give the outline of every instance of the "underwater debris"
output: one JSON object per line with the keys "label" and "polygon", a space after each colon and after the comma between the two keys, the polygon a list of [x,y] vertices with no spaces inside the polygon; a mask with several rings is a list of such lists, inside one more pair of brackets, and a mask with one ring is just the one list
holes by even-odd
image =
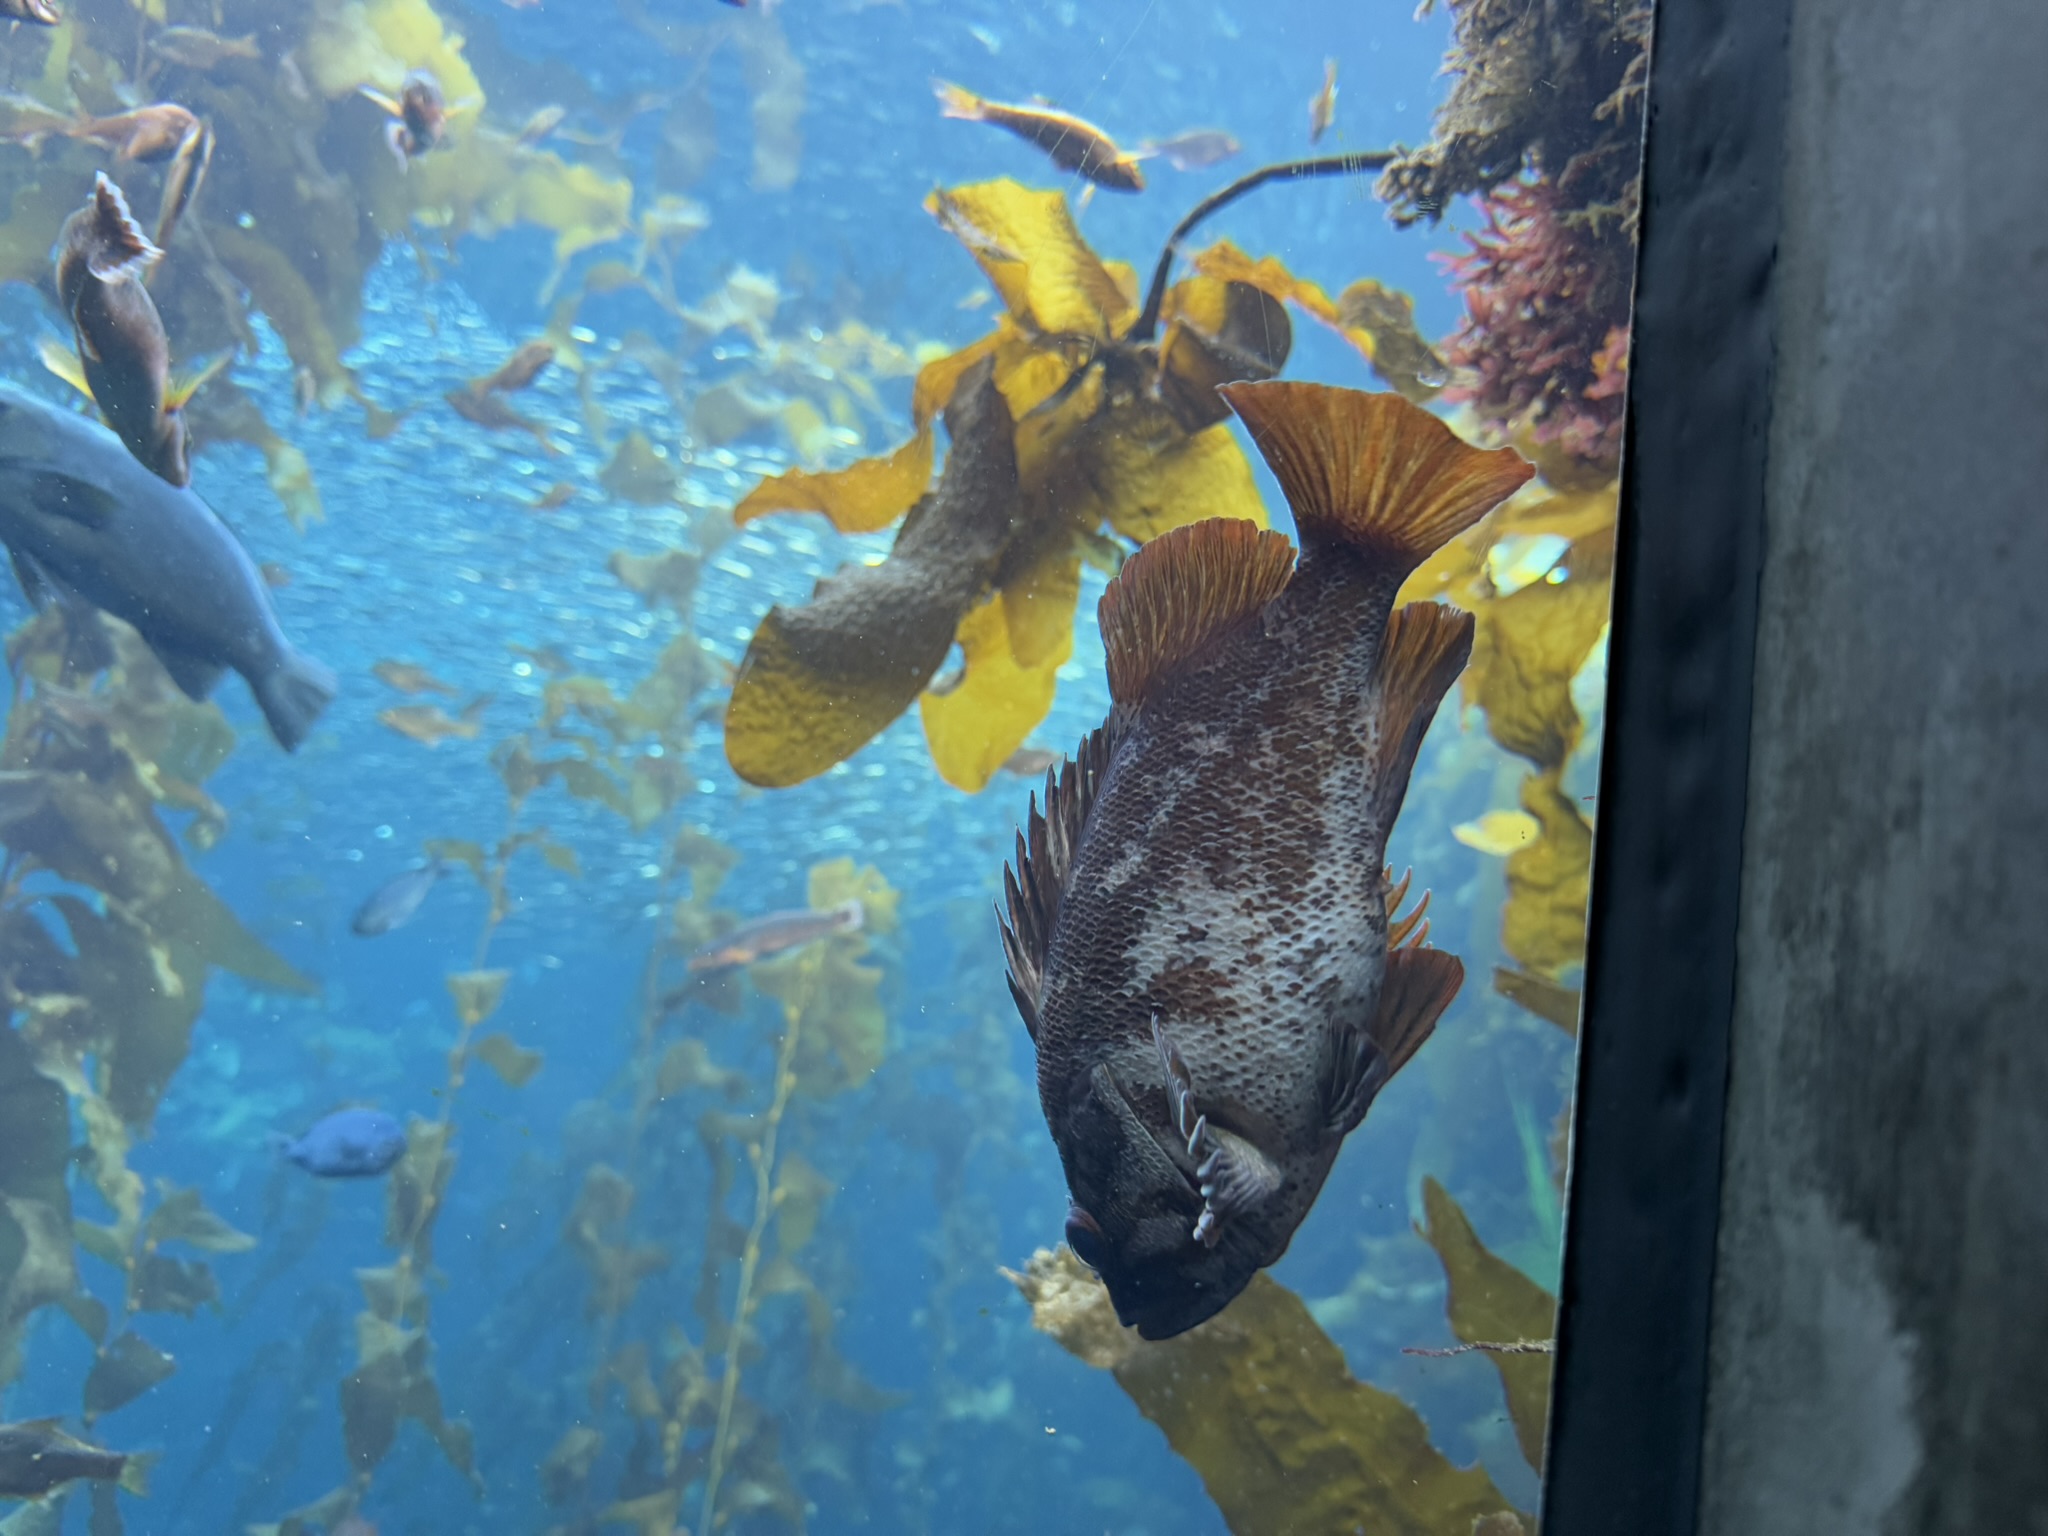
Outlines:
{"label": "underwater debris", "polygon": [[[1107,589],[1099,607],[1114,713],[1078,749],[1020,835],[1002,930],[1012,994],[1036,1046],[1041,1097],[1072,1193],[1067,1241],[1105,1280],[1120,1317],[1148,1339],[1170,1338],[1214,1315],[1284,1251],[1348,1136],[1386,1083],[1424,1043],[1463,982],[1462,964],[1391,924],[1381,863],[1423,734],[1469,653],[1472,619],[1449,607],[1419,603],[1391,613],[1391,590],[1416,565],[1523,484],[1532,472],[1512,451],[1470,448],[1434,417],[1398,397],[1276,382],[1223,387],[1281,483],[1304,543],[1298,566],[1286,538],[1227,519],[1181,528],[1140,550]],[[1367,850],[1363,865],[1323,857],[1330,818],[1357,775],[1370,786],[1350,835]],[[1327,701],[1361,696],[1378,749],[1350,762]],[[1253,762],[1281,793],[1247,797],[1243,775]],[[1274,965],[1303,983],[1276,993],[1259,980]],[[1166,921],[1164,943],[1135,945],[1131,935]],[[1263,1106],[1254,1124],[1228,1109],[1255,1100]],[[1325,643],[1339,613],[1350,645]]]}
{"label": "underwater debris", "polygon": [[1103,130],[1069,113],[1038,107],[1027,107],[993,102],[946,81],[932,82],[944,117],[994,125],[1042,149],[1058,168],[1076,173],[1091,183],[1117,191],[1138,192],[1146,185],[1136,156],[1124,153]]}
{"label": "underwater debris", "polygon": [[1022,1272],[1003,1271],[1031,1305],[1034,1325],[1090,1366],[1109,1370],[1142,1413],[1160,1426],[1172,1447],[1199,1474],[1233,1536],[1291,1536],[1304,1531],[1395,1530],[1426,1536],[1471,1536],[1476,1520],[1512,1508],[1482,1468],[1458,1469],[1432,1444],[1422,1417],[1399,1398],[1354,1378],[1340,1349],[1323,1333],[1298,1297],[1266,1275],[1257,1275],[1230,1311],[1170,1341],[1147,1342],[1119,1323],[1106,1288],[1069,1249],[1038,1250]]}
{"label": "underwater debris", "polygon": [[1334,122],[1338,92],[1337,80],[1338,68],[1336,59],[1325,59],[1323,82],[1308,104],[1309,140],[1312,145],[1320,142]]}

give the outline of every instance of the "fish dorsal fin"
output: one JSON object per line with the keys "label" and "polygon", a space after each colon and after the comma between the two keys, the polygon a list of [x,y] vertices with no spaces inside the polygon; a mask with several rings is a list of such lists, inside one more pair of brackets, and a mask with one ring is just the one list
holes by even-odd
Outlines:
{"label": "fish dorsal fin", "polygon": [[1464,970],[1457,956],[1431,948],[1396,949],[1388,954],[1376,1012],[1365,1029],[1345,1029],[1336,1034],[1324,1084],[1324,1113],[1329,1132],[1341,1138],[1361,1124],[1377,1093],[1416,1054],[1461,988]]}
{"label": "fish dorsal fin", "polygon": [[96,177],[93,198],[92,232],[95,244],[87,266],[93,277],[106,284],[136,278],[163,254],[146,236],[132,216],[122,190],[102,171]]}
{"label": "fish dorsal fin", "polygon": [[1099,601],[1098,618],[1107,654],[1107,671],[1112,698],[1120,705],[1138,706],[1153,682],[1181,665],[1205,644],[1253,616],[1285,588],[1292,572],[1294,551],[1287,538],[1242,519],[1215,518],[1176,528],[1141,548],[1125,565]]}
{"label": "fish dorsal fin", "polygon": [[1421,602],[1406,605],[1389,616],[1373,685],[1377,706],[1367,721],[1373,733],[1374,782],[1370,809],[1382,848],[1399,812],[1419,747],[1445,693],[1463,670],[1471,653],[1475,625],[1472,615],[1444,604]]}
{"label": "fish dorsal fin", "polygon": [[1391,574],[1405,576],[1435,550],[1474,524],[1530,478],[1534,470],[1511,449],[1481,450],[1464,442],[1434,415],[1396,394],[1367,392],[1289,381],[1226,383],[1219,390],[1246,425],[1285,493],[1306,551],[1316,545],[1349,545],[1375,556]]}
{"label": "fish dorsal fin", "polygon": [[93,484],[55,470],[38,470],[29,477],[29,498],[36,510],[44,515],[61,518],[95,530],[104,528],[118,508],[116,499]]}
{"label": "fish dorsal fin", "polygon": [[1047,773],[1043,814],[1033,796],[1025,827],[1018,832],[1014,868],[1005,867],[1005,901],[998,914],[1010,991],[1034,1043],[1038,1037],[1044,967],[1063,894],[1092,804],[1124,727],[1124,716],[1118,711],[1083,741],[1073,756]]}

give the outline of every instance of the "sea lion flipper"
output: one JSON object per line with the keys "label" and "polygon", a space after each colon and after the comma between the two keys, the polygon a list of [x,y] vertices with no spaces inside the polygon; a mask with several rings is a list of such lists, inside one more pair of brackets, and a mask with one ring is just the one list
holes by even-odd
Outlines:
{"label": "sea lion flipper", "polygon": [[1375,1096],[1425,1042],[1461,987],[1464,967],[1458,957],[1435,949],[1397,949],[1388,955],[1376,1013],[1366,1028],[1338,1031],[1324,1085],[1325,1120],[1331,1134],[1342,1137],[1361,1124]]}

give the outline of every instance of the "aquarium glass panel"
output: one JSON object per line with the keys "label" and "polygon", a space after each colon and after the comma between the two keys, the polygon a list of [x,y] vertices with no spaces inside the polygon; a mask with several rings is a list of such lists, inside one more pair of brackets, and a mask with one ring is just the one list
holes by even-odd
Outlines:
{"label": "aquarium glass panel", "polygon": [[9,690],[0,783],[0,1533],[524,1534],[1533,1532],[1547,1412],[1626,381],[1649,0],[1043,0],[0,0],[0,527]]}

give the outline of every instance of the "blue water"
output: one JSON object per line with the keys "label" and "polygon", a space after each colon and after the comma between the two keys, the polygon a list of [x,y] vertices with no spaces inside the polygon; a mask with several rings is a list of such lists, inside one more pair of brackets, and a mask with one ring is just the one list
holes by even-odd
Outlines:
{"label": "blue water", "polygon": [[[584,431],[572,376],[555,369],[517,402],[563,442],[559,460],[461,421],[438,400],[540,327],[549,237],[518,229],[465,242],[435,280],[395,245],[370,276],[362,343],[346,357],[377,401],[423,404],[389,440],[366,442],[352,407],[287,426],[309,458],[328,516],[299,535],[280,516],[253,449],[209,448],[195,482],[259,558],[290,569],[276,602],[294,639],[342,674],[343,692],[295,758],[274,749],[239,681],[220,691],[241,746],[209,786],[230,812],[229,836],[196,867],[261,937],[323,984],[317,998],[276,997],[217,974],[188,1059],[130,1164],[147,1179],[189,1185],[260,1246],[216,1261],[227,1310],[143,1321],[178,1373],[97,1428],[106,1443],[164,1451],[150,1500],[123,1502],[130,1531],[224,1532],[278,1516],[346,1480],[335,1385],[351,1365],[356,1269],[389,1263],[379,1184],[316,1185],[273,1160],[265,1139],[350,1099],[435,1117],[455,1028],[442,977],[469,966],[485,902],[467,879],[445,881],[412,926],[370,943],[347,932],[355,904],[437,838],[496,839],[505,813],[490,746],[527,723],[545,680],[507,647],[551,647],[624,690],[675,630],[607,573],[610,551],[656,552],[790,460],[766,439],[685,463],[684,506],[653,510],[589,495],[546,517],[522,506],[559,479],[594,486],[605,457]],[[805,1381],[800,1308],[771,1299],[743,1390],[772,1413],[812,1531],[1203,1533],[1224,1529],[1200,1482],[1114,1384],[1032,1329],[1027,1309],[997,1270],[1058,1239],[1067,1195],[1035,1102],[1029,1045],[1005,992],[990,909],[1026,788],[1008,776],[970,798],[937,779],[914,715],[814,783],[766,794],[738,784],[710,724],[696,732],[684,817],[743,852],[720,903],[743,913],[803,905],[809,867],[848,854],[903,892],[901,930],[880,940],[890,1056],[871,1083],[795,1116],[790,1142],[837,1185],[805,1262],[832,1301],[833,1344],[893,1405],[870,1412],[819,1399]],[[778,332],[854,317],[900,341],[962,345],[985,332],[993,311],[960,309],[980,273],[918,205],[930,188],[1003,175],[1059,184],[1029,145],[936,115],[931,76],[1014,101],[1040,92],[1129,141],[1215,123],[1244,141],[1238,160],[1185,176],[1153,161],[1145,196],[1094,198],[1080,226],[1101,253],[1148,269],[1168,228],[1198,197],[1259,162],[1306,154],[1306,103],[1329,56],[1343,64],[1336,149],[1426,139],[1448,24],[1395,0],[855,4],[788,0],[775,14],[807,76],[802,173],[787,191],[754,191],[738,61],[711,62],[721,147],[694,195],[711,222],[676,258],[678,291],[700,296],[741,263],[784,281]],[[475,1068],[453,1111],[460,1161],[436,1233],[431,1338],[443,1404],[475,1427],[478,1493],[409,1425],[362,1506],[383,1533],[540,1532],[566,1517],[540,1505],[535,1466],[579,1418],[606,1433],[586,1510],[621,1488],[634,1438],[616,1399],[590,1404],[599,1329],[583,1314],[588,1278],[559,1235],[588,1165],[624,1162],[643,963],[662,909],[660,838],[545,790],[526,814],[579,854],[579,879],[524,857],[489,961],[513,974],[492,1024],[547,1056],[539,1076],[518,1090]],[[1447,1344],[1440,1268],[1411,1230],[1424,1173],[1449,1182],[1487,1239],[1550,1283],[1555,1270],[1510,1107],[1547,1136],[1567,1092],[1569,1042],[1484,991],[1497,943],[1500,863],[1455,842],[1448,829],[1506,800],[1479,726],[1445,707],[1392,853],[1435,890],[1436,935],[1476,977],[1421,1059],[1378,1102],[1276,1275],[1317,1305],[1358,1373],[1417,1404],[1447,1455],[1485,1465],[1524,1508],[1535,1496],[1484,1363],[1404,1357],[1401,1346]],[[1447,332],[1460,310],[1429,257],[1451,231],[1395,230],[1363,184],[1334,181],[1264,190],[1206,228],[1336,290],[1366,274],[1413,294],[1424,334]],[[708,1188],[691,1112],[656,1115],[637,1152],[637,1231],[673,1251],[611,1336],[657,1341],[668,1322],[701,1336],[693,1305]],[[733,662],[769,603],[802,601],[817,577],[888,542],[837,537],[816,518],[769,517],[724,543],[703,569],[694,629]],[[443,13],[513,55],[575,70],[604,98],[670,86],[681,68],[605,0],[508,8]],[[379,657],[422,661],[464,694],[491,693],[481,738],[425,749],[375,721],[397,698],[369,675]],[[53,1310],[37,1319],[3,1417],[72,1412],[91,1346]],[[1107,701],[1088,573],[1075,653],[1038,742],[1064,747],[1101,720]],[[625,369],[603,384],[614,423],[682,447],[668,399]],[[5,293],[4,373],[60,398],[27,349],[48,311],[19,287]],[[762,1016],[701,1022],[720,1062],[766,1082],[772,1038]],[[1346,344],[1299,319],[1289,377],[1369,385]],[[275,340],[234,374],[278,423],[292,422],[292,368]],[[670,322],[635,297],[592,302],[580,318],[605,341]],[[627,162],[650,179],[657,112],[626,138]],[[649,0],[650,17],[695,20],[713,0]],[[786,1529],[774,1514],[735,1514],[734,1530]],[[881,386],[907,432],[908,382]],[[689,364],[693,386],[723,376],[708,352]],[[116,1296],[112,1272],[84,1260],[88,1286]]]}

